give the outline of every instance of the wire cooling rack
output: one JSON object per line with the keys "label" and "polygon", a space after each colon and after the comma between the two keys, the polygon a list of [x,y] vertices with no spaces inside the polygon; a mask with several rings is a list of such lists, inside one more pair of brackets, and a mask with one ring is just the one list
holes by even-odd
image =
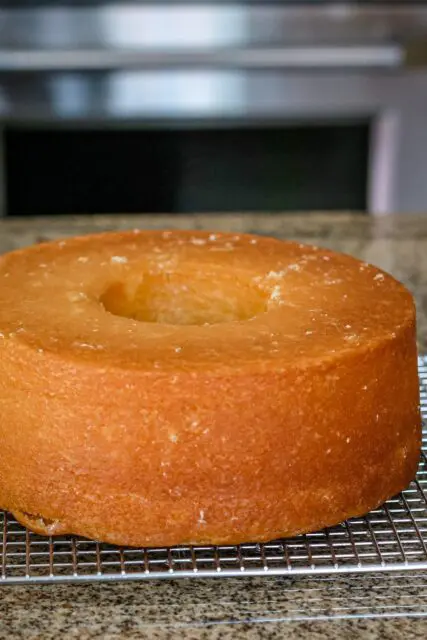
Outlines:
{"label": "wire cooling rack", "polygon": [[[336,527],[290,539],[282,539],[263,544],[252,543],[233,546],[183,546],[167,548],[136,548],[117,547],[73,536],[44,537],[34,534],[15,521],[10,514],[0,511],[0,583],[65,582],[200,577],[319,574],[427,569],[427,423],[423,431],[423,450],[416,478],[406,490],[366,516],[349,520]],[[419,369],[422,413],[425,421],[427,417],[427,357],[419,357]]]}

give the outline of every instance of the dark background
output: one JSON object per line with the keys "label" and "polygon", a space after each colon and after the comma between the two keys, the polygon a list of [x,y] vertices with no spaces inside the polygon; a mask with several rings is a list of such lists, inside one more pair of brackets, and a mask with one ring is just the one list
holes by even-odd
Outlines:
{"label": "dark background", "polygon": [[40,215],[76,213],[235,211],[340,210],[366,210],[366,201],[369,135],[369,123],[287,127],[283,126],[210,129],[84,130],[58,130],[10,128],[5,129],[6,179],[8,215]]}

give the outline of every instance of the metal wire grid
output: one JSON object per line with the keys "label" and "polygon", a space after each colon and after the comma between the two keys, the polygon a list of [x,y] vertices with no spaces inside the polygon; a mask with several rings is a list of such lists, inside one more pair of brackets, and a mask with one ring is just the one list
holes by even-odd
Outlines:
{"label": "metal wire grid", "polygon": [[[185,546],[166,548],[136,548],[117,547],[73,536],[45,537],[34,534],[15,521],[9,513],[0,511],[0,583],[62,582],[192,577],[318,574],[427,569],[427,423],[423,430],[423,450],[417,477],[406,490],[366,516],[349,520],[336,527],[290,539],[282,539],[263,544],[252,543],[233,546]],[[427,357],[419,357],[419,368],[422,415],[427,419]]]}

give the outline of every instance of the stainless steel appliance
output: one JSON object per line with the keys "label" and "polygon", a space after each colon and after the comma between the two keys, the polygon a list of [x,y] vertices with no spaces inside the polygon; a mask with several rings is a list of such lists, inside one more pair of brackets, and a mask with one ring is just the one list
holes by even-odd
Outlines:
{"label": "stainless steel appliance", "polygon": [[[427,6],[423,3],[403,2],[271,2],[243,1],[231,3],[180,2],[52,3],[46,5],[18,0],[0,9],[0,131],[12,125],[28,129],[50,127],[98,129],[197,127],[202,129],[229,126],[286,127],[361,120],[369,123],[369,146],[367,150],[366,209],[376,215],[427,210]],[[0,142],[0,210],[6,211],[7,156]]]}

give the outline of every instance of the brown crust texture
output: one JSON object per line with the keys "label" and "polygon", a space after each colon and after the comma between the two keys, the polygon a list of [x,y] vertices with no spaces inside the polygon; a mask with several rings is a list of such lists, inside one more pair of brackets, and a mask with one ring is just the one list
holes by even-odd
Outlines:
{"label": "brown crust texture", "polygon": [[311,531],[369,511],[404,488],[416,474],[421,442],[414,306],[410,293],[390,276],[372,266],[327,250],[265,238],[196,232],[126,232],[95,235],[46,244],[7,254],[0,259],[0,505],[39,534],[73,533],[117,544],[154,546],[187,543],[234,543],[265,540]]}

